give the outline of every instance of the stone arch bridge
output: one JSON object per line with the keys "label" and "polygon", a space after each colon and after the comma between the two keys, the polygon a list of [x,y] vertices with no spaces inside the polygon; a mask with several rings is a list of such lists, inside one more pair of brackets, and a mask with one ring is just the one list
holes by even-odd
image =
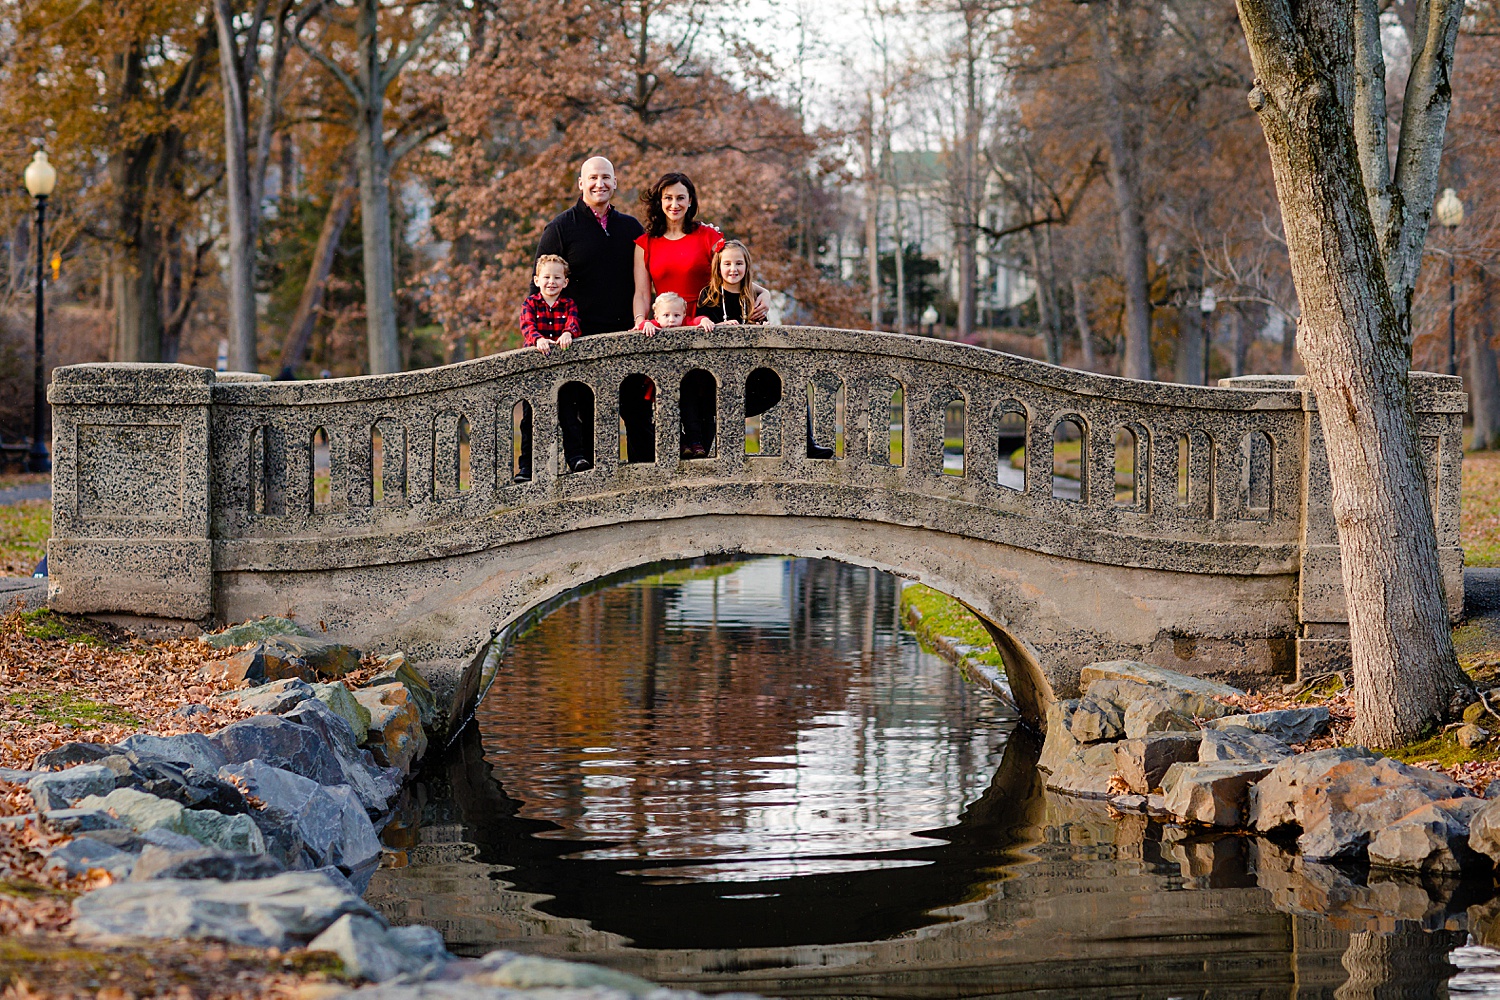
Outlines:
{"label": "stone arch bridge", "polygon": [[[1017,700],[1029,713],[1076,688],[1078,667],[1099,658],[1132,657],[1192,672],[1242,675],[1316,670],[1347,655],[1347,625],[1320,427],[1312,397],[1293,377],[1250,377],[1203,388],[1094,375],[948,341],[791,326],[590,337],[551,357],[524,350],[407,374],[289,383],[180,365],[90,364],[54,371],[54,534],[49,544],[50,604],[58,610],[231,620],[287,611],[369,648],[402,648],[474,693],[479,650],[493,633],[587,582],[649,563],[731,553],[830,557],[915,578],[963,601],[984,620],[1003,654]],[[1427,457],[1450,608],[1463,604],[1458,522],[1464,396],[1459,378],[1413,373],[1415,405]],[[717,383],[717,437],[709,458],[679,459],[680,386],[697,369]],[[558,393],[567,382],[582,382],[593,401],[593,469],[566,470],[558,432]],[[653,462],[622,461],[621,387],[652,381]],[[773,378],[781,384],[781,402],[747,422],[746,380]],[[531,407],[535,474],[517,482],[519,415]],[[808,458],[809,435],[835,457]]]}

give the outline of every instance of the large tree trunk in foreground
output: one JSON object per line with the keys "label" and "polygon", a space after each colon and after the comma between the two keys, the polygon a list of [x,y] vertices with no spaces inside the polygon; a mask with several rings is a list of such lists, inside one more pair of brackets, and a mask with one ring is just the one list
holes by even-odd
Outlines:
{"label": "large tree trunk in foreground", "polygon": [[1455,657],[1443,596],[1434,523],[1410,399],[1405,328],[1393,298],[1367,198],[1352,122],[1354,33],[1352,4],[1317,0],[1237,0],[1257,80],[1250,96],[1268,143],[1301,313],[1299,347],[1318,403],[1332,482],[1332,506],[1340,540],[1354,670],[1355,740],[1387,747],[1411,741],[1448,711],[1456,695],[1470,686]]}

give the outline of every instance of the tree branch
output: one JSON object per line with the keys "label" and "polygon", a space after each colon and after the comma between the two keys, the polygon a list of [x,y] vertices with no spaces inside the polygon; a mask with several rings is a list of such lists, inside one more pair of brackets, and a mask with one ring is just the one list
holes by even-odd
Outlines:
{"label": "tree branch", "polygon": [[404,67],[422,48],[449,15],[451,8],[444,2],[438,10],[401,52],[380,69],[377,84],[381,94],[394,81]]}
{"label": "tree branch", "polygon": [[318,62],[335,77],[350,95],[359,110],[366,106],[365,95],[356,82],[344,69],[318,49],[310,46],[299,34],[294,35],[294,41],[298,48]]}

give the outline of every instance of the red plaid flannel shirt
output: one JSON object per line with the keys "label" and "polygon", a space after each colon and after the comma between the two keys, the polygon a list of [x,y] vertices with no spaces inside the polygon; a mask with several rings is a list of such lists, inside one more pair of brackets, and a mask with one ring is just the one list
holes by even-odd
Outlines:
{"label": "red plaid flannel shirt", "polygon": [[521,308],[519,324],[525,346],[534,346],[539,337],[554,340],[566,331],[576,338],[581,336],[581,328],[575,303],[571,298],[560,296],[553,306],[548,306],[544,297],[539,293],[528,295]]}

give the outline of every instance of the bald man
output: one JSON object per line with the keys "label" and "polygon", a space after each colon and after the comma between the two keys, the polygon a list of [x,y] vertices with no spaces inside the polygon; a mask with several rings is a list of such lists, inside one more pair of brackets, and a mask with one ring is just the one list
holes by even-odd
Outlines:
{"label": "bald man", "polygon": [[[582,335],[631,330],[633,326],[634,266],[635,240],[645,231],[637,219],[614,209],[611,204],[618,185],[612,163],[601,155],[587,158],[580,167],[578,185],[581,195],[576,205],[554,218],[543,231],[536,255],[560,255],[569,265],[568,294],[576,304]],[[566,466],[570,472],[586,472],[594,466],[591,401],[570,382],[559,392],[558,409]],[[643,391],[621,400],[621,413],[627,432],[627,462],[654,462],[651,391]],[[517,480],[531,479],[530,410],[522,420],[522,443]]]}
{"label": "bald man", "polygon": [[569,295],[576,303],[583,335],[630,330],[633,326],[632,300],[634,293],[634,240],[645,231],[635,218],[615,210],[610,204],[618,186],[612,163],[601,155],[586,159],[580,169],[578,184],[581,196],[576,204],[549,222],[539,241],[537,256],[556,254],[567,260],[570,270]]}

